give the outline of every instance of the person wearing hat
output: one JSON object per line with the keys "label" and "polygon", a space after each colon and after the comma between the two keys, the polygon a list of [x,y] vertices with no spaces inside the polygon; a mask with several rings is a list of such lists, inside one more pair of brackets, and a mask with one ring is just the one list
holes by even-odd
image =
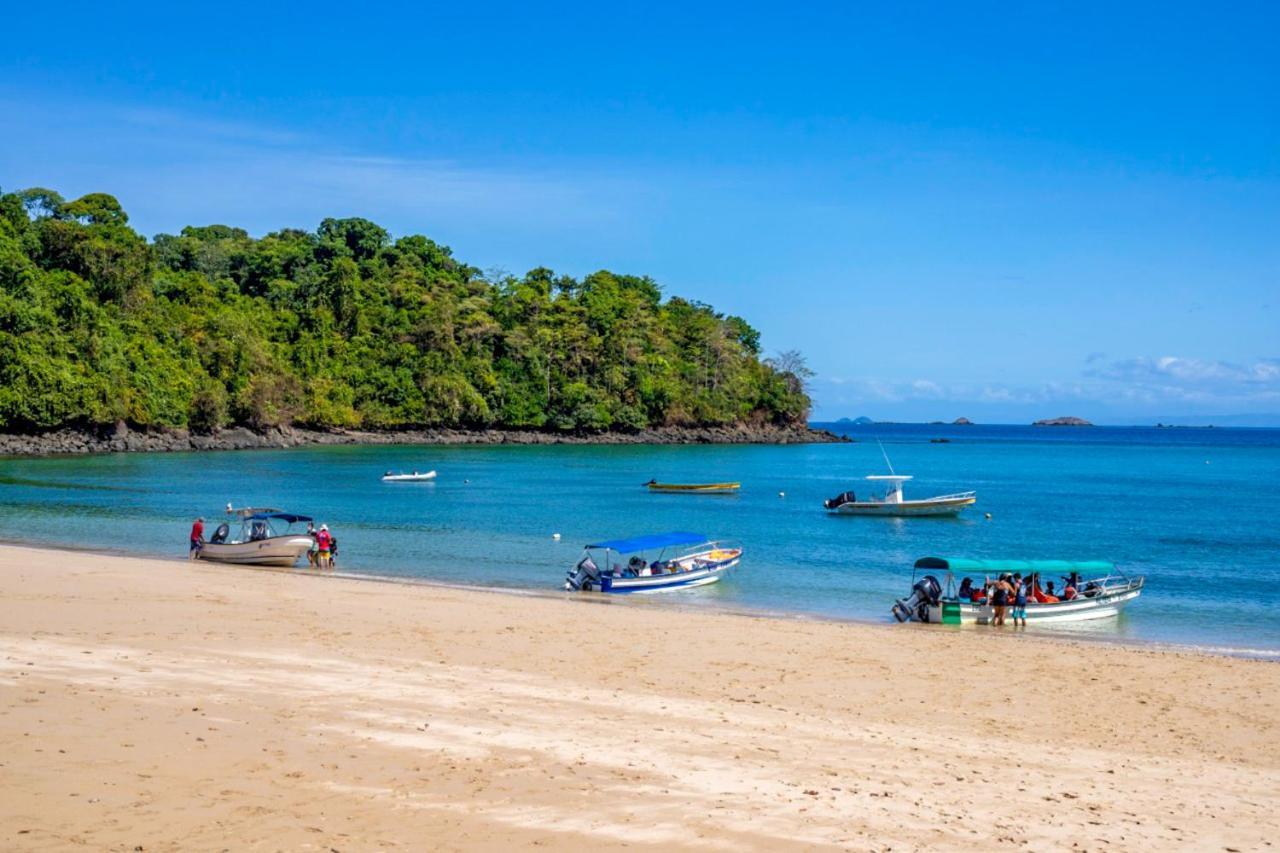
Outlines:
{"label": "person wearing hat", "polygon": [[313,521],[308,520],[307,525],[306,534],[312,541],[307,553],[309,567],[313,568],[317,567],[318,555],[318,546],[316,542],[316,537],[318,532]]}
{"label": "person wearing hat", "polygon": [[318,567],[322,569],[328,568],[330,563],[330,556],[332,544],[332,537],[328,529],[327,524],[322,524],[316,535],[315,539],[318,550],[317,561]]}
{"label": "person wearing hat", "polygon": [[189,552],[188,559],[193,560],[197,558],[204,544],[203,529],[203,517],[197,517],[192,526],[189,539]]}

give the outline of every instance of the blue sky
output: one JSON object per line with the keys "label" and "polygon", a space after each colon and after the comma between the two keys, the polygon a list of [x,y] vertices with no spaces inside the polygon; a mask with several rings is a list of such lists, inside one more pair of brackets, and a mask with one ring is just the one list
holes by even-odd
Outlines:
{"label": "blue sky", "polygon": [[323,216],[364,215],[399,233],[427,233],[476,266],[522,272],[538,264],[579,275],[600,268],[654,275],[668,292],[704,300],[757,324],[767,350],[801,349],[815,370],[816,416],[1011,421],[1070,413],[1108,422],[1280,412],[1280,57],[1278,5],[1172,3],[594,4],[366,7],[313,3],[291,10],[230,2],[186,11],[171,4],[25,4],[6,12],[9,34],[0,64],[0,187],[51,186],[70,196],[98,190],[118,195],[144,234],[221,221],[261,233],[287,226],[314,227]]}

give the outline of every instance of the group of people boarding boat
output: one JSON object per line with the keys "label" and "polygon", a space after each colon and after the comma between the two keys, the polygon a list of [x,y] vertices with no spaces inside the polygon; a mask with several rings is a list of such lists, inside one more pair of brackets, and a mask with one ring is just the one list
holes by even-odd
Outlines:
{"label": "group of people boarding boat", "polygon": [[1019,572],[1001,574],[996,581],[989,581],[979,586],[969,577],[963,577],[957,594],[961,600],[979,604],[990,603],[993,609],[991,625],[1004,626],[1008,617],[1012,619],[1014,625],[1026,626],[1026,609],[1029,599],[1042,604],[1073,600],[1081,596],[1090,597],[1097,594],[1099,587],[1093,582],[1083,583],[1083,590],[1079,589],[1082,583],[1078,573],[1073,572],[1063,579],[1065,584],[1061,595],[1057,596],[1054,581],[1049,581],[1041,588],[1039,572],[1029,574],[1025,577]]}

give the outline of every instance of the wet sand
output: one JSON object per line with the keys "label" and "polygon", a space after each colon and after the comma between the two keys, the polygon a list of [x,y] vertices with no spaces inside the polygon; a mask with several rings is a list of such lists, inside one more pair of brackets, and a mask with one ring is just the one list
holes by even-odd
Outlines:
{"label": "wet sand", "polygon": [[316,849],[786,849],[1270,849],[1280,834],[1280,664],[1106,644],[1047,641],[1005,630],[841,624],[667,610],[658,599],[602,603],[329,578],[0,545],[0,849]]}

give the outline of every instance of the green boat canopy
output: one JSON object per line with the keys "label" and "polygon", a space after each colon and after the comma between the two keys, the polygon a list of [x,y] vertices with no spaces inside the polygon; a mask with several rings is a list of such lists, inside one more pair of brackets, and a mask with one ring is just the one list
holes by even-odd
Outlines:
{"label": "green boat canopy", "polygon": [[1108,561],[1034,560],[1008,559],[976,559],[953,557],[923,557],[916,561],[915,568],[991,574],[1010,573],[1066,573],[1077,572],[1083,574],[1109,573],[1115,570],[1114,564]]}

